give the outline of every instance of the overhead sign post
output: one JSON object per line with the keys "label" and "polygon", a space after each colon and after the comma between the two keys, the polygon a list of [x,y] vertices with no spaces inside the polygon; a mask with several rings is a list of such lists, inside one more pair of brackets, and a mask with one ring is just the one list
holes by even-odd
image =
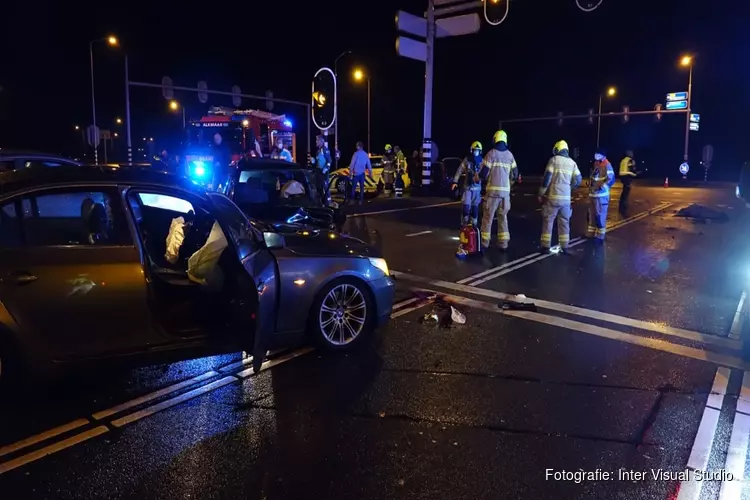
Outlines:
{"label": "overhead sign post", "polygon": [[[395,19],[396,26],[398,31],[424,40],[417,40],[404,36],[398,36],[396,42],[396,50],[399,55],[425,63],[425,87],[423,125],[422,164],[422,186],[427,187],[431,186],[431,169],[432,159],[437,157],[437,149],[432,147],[431,129],[433,80],[434,72],[434,39],[478,33],[481,22],[477,13],[465,14],[436,20],[436,15],[458,12],[483,6],[481,1],[449,0],[428,0],[428,7],[424,18],[402,11],[398,12]],[[436,12],[435,5],[451,5]]]}

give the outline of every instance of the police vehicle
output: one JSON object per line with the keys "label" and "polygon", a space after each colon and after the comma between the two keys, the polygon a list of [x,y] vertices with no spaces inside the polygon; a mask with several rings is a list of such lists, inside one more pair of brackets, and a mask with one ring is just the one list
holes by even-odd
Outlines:
{"label": "police vehicle", "polygon": [[[365,176],[365,189],[367,194],[380,193],[384,188],[382,177],[383,168],[382,163],[382,154],[375,156],[370,156],[373,172],[372,178]],[[329,178],[329,191],[332,193],[338,193],[342,195],[347,195],[350,191],[351,182],[349,178],[349,167],[336,170],[330,173]],[[407,174],[403,174],[404,188],[410,187],[410,180]]]}

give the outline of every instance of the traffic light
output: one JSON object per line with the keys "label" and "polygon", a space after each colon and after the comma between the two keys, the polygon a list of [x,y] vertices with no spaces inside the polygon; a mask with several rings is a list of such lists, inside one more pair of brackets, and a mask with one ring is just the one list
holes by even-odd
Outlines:
{"label": "traffic light", "polygon": [[483,0],[484,8],[484,14],[486,22],[491,25],[494,26],[501,24],[506,18],[509,11],[509,4],[510,0]]}
{"label": "traffic light", "polygon": [[655,118],[656,122],[660,122],[662,117],[662,113],[658,113],[662,110],[662,105],[661,103],[657,103],[653,109],[658,112],[655,115]]}
{"label": "traffic light", "polygon": [[312,89],[312,98],[311,102],[312,118],[315,126],[321,130],[327,130],[333,126],[336,118],[336,78],[331,68],[323,67],[316,72],[313,80]]}
{"label": "traffic light", "polygon": [[623,114],[622,119],[623,123],[628,123],[629,121],[629,114],[630,110],[629,106],[623,106]]}

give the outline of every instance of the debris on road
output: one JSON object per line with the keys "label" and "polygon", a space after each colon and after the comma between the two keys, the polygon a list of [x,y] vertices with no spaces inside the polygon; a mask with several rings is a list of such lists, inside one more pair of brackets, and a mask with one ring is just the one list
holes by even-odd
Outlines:
{"label": "debris on road", "polygon": [[462,325],[466,323],[466,316],[455,308],[456,307],[450,306],[450,318],[452,322]]}
{"label": "debris on road", "polygon": [[729,221],[729,217],[724,212],[704,205],[697,204],[693,204],[681,209],[676,214],[676,216],[694,219],[697,221],[706,222],[710,221],[727,222]]}
{"label": "debris on road", "polygon": [[537,306],[533,303],[519,302],[509,301],[504,301],[497,305],[500,308],[504,310],[529,311],[533,312],[537,312]]}
{"label": "debris on road", "polygon": [[438,324],[439,322],[439,317],[435,308],[433,308],[427,313],[422,317],[422,322],[425,323],[431,323]]}

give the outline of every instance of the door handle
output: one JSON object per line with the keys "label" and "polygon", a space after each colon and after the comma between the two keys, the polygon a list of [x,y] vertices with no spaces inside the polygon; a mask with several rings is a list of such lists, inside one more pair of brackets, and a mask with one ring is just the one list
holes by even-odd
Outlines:
{"label": "door handle", "polygon": [[21,285],[25,285],[36,281],[38,277],[28,272],[24,271],[19,271],[8,274],[4,277],[0,278],[0,283],[7,284]]}

